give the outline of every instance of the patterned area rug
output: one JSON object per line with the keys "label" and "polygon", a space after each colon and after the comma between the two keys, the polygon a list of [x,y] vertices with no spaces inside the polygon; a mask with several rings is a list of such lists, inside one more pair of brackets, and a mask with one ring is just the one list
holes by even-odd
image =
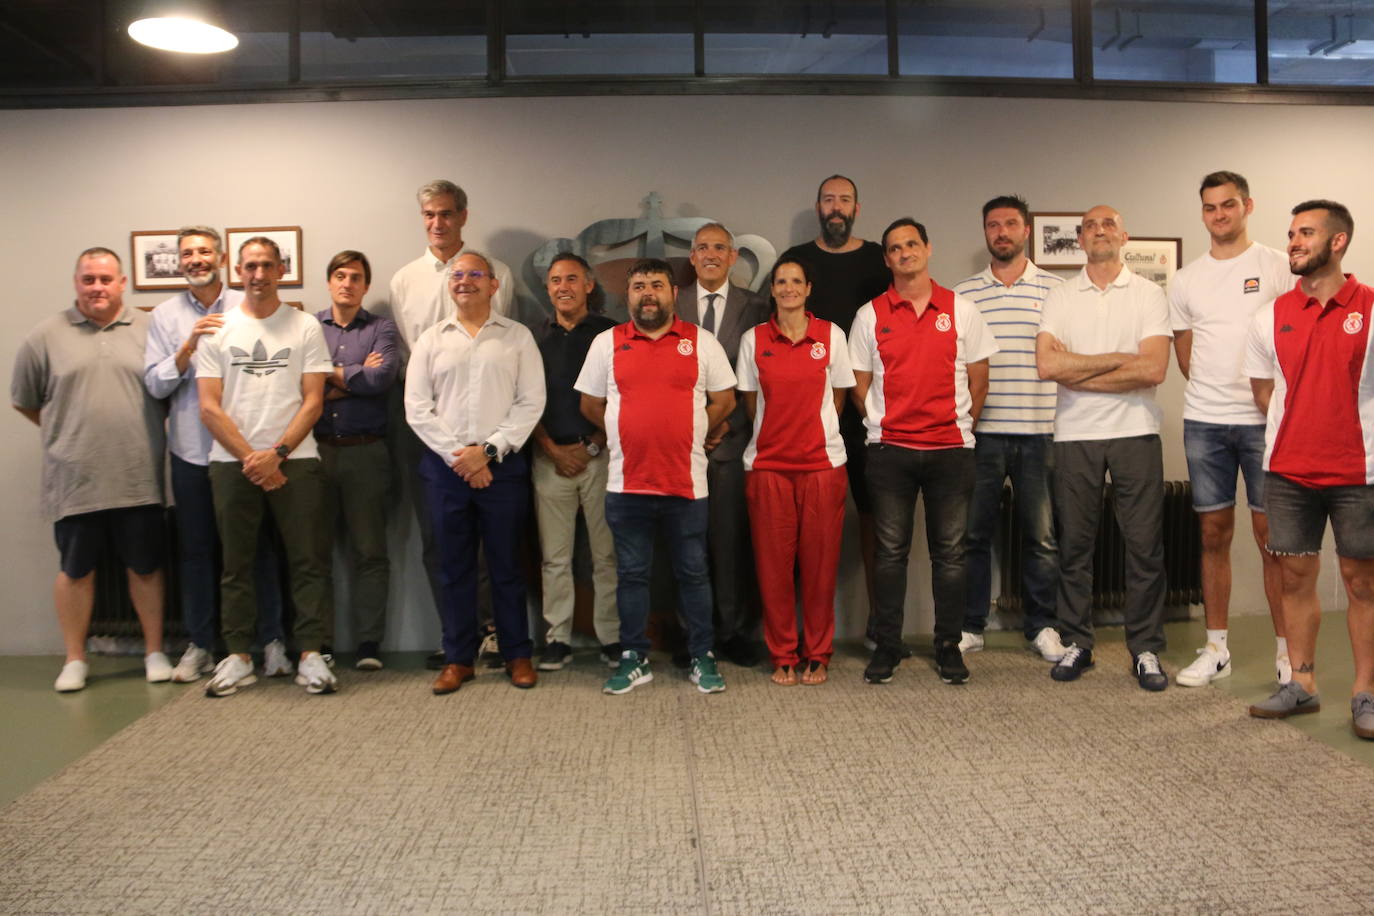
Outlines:
{"label": "patterned area rug", "polygon": [[839,655],[826,686],[778,688],[763,673],[722,666],[730,689],[706,697],[657,656],[654,681],[621,698],[599,694],[606,672],[589,651],[529,692],[510,688],[501,672],[485,672],[452,697],[432,697],[420,672],[344,673],[340,694],[313,698],[289,683],[260,682],[233,697],[209,701],[197,689],[142,719],[0,813],[0,913],[712,913],[1369,913],[1374,839],[1374,771],[1280,723],[1251,721],[1239,701],[1213,689],[1141,692],[1130,677],[1123,647],[1102,645],[1098,666],[1075,685],[1054,684],[1039,658],[1014,650],[971,655],[973,680],[961,688],[940,684],[927,658],[910,659],[886,687],[861,683],[862,658]]}

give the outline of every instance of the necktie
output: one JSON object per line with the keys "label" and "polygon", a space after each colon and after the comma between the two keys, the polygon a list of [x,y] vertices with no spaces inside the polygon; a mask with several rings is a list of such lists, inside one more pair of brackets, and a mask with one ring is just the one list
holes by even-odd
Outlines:
{"label": "necktie", "polygon": [[704,329],[714,334],[716,328],[715,305],[715,300],[721,297],[715,293],[706,294],[707,306],[703,324]]}

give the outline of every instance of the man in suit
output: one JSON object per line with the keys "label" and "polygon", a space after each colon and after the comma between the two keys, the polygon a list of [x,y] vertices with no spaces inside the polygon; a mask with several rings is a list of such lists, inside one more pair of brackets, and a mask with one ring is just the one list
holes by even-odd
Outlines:
{"label": "man in suit", "polygon": [[[715,627],[717,654],[736,664],[751,668],[761,658],[754,635],[759,622],[745,493],[742,456],[751,434],[752,425],[741,404],[707,434],[709,510],[708,539],[712,582],[718,620]],[[767,319],[766,299],[755,293],[729,283],[729,274],[738,257],[732,234],[720,223],[709,223],[696,230],[689,258],[696,272],[696,282],[679,289],[675,307],[682,320],[699,325],[714,334],[723,347],[732,367],[736,362],[743,333]]]}

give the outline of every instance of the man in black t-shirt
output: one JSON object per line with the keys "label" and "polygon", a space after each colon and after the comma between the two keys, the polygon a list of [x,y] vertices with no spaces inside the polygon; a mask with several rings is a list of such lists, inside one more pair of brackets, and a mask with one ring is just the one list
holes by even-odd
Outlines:
{"label": "man in black t-shirt", "polygon": [[[860,210],[856,184],[843,175],[831,175],[820,184],[815,205],[820,228],[818,238],[789,248],[782,257],[796,257],[807,262],[812,289],[807,307],[815,316],[838,324],[848,336],[857,309],[887,290],[892,281],[880,244],[854,237],[851,232]],[[870,502],[864,480],[864,450],[865,432],[862,419],[847,398],[840,419],[840,430],[845,442],[850,489],[860,516],[861,548],[871,609],[874,538]]]}

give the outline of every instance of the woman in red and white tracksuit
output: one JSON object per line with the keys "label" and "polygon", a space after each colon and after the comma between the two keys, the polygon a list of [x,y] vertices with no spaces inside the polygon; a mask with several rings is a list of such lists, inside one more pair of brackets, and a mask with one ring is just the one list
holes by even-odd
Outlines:
{"label": "woman in red and white tracksuit", "polygon": [[[844,444],[839,431],[838,410],[848,389],[855,384],[844,333],[840,328],[805,311],[811,288],[805,263],[786,256],[773,267],[771,291],[776,310],[770,320],[744,333],[737,363],[738,387],[753,421],[753,437],[743,457],[757,573],[763,605],[764,637],[775,668],[771,680],[782,685],[825,683],[835,628],[834,600],[847,488]],[[803,609],[803,632],[800,638],[796,628],[794,573],[799,567]]]}

